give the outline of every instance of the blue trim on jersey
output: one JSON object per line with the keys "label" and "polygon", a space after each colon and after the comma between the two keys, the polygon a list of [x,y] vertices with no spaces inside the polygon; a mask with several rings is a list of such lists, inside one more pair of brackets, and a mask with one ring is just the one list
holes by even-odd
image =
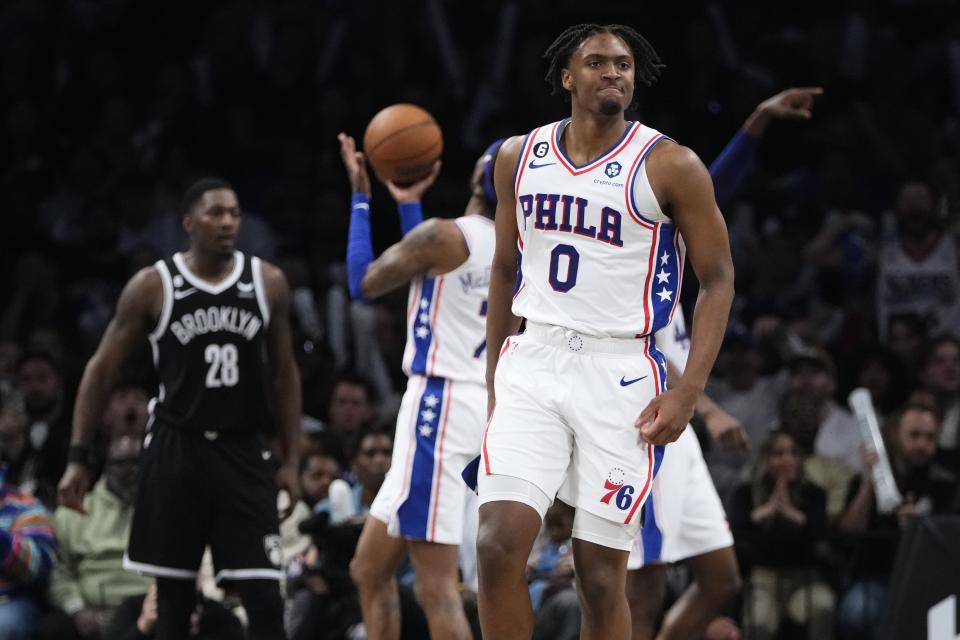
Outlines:
{"label": "blue trim on jersey", "polygon": [[524,138],[521,145],[513,175],[513,183],[515,193],[519,187],[518,181],[520,170],[527,145],[534,131],[530,131]]}
{"label": "blue trim on jersey", "polygon": [[436,449],[444,407],[444,392],[447,381],[443,378],[429,377],[419,400],[412,436],[416,443],[407,496],[397,511],[400,536],[422,540],[427,539],[427,531],[430,512],[434,474],[436,462]]}
{"label": "blue trim on jersey", "polygon": [[[654,495],[652,490],[644,506],[644,519],[641,531],[641,540],[643,547],[643,561],[645,565],[660,561],[662,554],[663,538],[662,533],[657,523],[655,512]],[[654,469],[653,473],[654,479],[659,471],[665,451],[665,445],[654,445]]]}
{"label": "blue trim on jersey", "polygon": [[[433,337],[433,329],[430,319],[435,283],[435,279],[431,277],[423,277],[420,296],[416,303],[416,309],[414,313],[413,325],[409,339],[413,340],[415,349],[410,370],[413,374],[426,375],[427,359]],[[420,328],[426,328],[427,332],[421,338],[416,334]],[[420,319],[423,313],[427,314],[427,322],[423,323]],[[422,304],[426,300],[426,305]]]}
{"label": "blue trim on jersey", "polygon": [[660,138],[655,138],[637,162],[635,171],[628,177],[629,181],[629,204],[636,216],[648,224],[653,224],[655,222],[643,216],[636,204],[635,191],[636,176],[642,170],[646,158],[653,149],[655,147],[664,140],[672,140],[663,134],[658,134]]}
{"label": "blue trim on jersey", "polygon": [[653,334],[668,324],[680,292],[679,289],[681,269],[678,252],[674,241],[677,228],[673,223],[661,223],[657,235],[653,240],[656,244],[657,252],[654,261],[654,272],[651,277],[650,299],[653,318],[649,334]]}
{"label": "blue trim on jersey", "polygon": [[574,169],[578,171],[587,167],[595,163],[599,163],[619,146],[627,137],[633,129],[637,125],[637,121],[630,121],[620,138],[608,149],[592,160],[582,165],[577,165],[570,159],[565,150],[561,145],[561,139],[563,131],[572,118],[566,118],[560,122],[556,129],[554,144],[558,152]]}

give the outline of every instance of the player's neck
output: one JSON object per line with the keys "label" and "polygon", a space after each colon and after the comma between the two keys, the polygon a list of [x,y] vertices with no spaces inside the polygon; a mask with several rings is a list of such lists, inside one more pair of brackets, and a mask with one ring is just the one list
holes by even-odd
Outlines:
{"label": "player's neck", "polygon": [[466,206],[463,214],[464,216],[475,215],[481,215],[488,216],[487,212],[491,207],[484,198],[473,193]]}
{"label": "player's neck", "polygon": [[575,110],[570,121],[563,131],[561,140],[567,154],[573,162],[579,165],[587,164],[611,148],[622,136],[628,124],[621,113],[611,116],[607,116]]}
{"label": "player's neck", "polygon": [[192,273],[204,280],[212,282],[217,282],[228,276],[234,268],[235,255],[227,255],[216,253],[207,253],[191,248],[183,254],[184,261]]}

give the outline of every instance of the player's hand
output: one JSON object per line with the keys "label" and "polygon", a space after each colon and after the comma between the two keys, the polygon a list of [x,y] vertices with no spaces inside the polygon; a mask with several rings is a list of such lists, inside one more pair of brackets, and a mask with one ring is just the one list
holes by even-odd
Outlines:
{"label": "player's hand", "polygon": [[369,199],[371,195],[371,184],[366,165],[366,160],[364,154],[356,150],[355,140],[350,136],[342,132],[337,135],[340,145],[340,154],[349,178],[352,192],[365,194]]}
{"label": "player's hand", "polygon": [[907,493],[902,504],[897,509],[896,513],[899,524],[901,527],[905,527],[912,519],[920,514],[917,505],[916,496],[912,493]]}
{"label": "player's hand", "polygon": [[821,95],[824,90],[820,87],[805,87],[801,88],[791,88],[783,91],[762,102],[757,108],[758,111],[773,119],[810,119],[815,97]]}
{"label": "player's hand", "polygon": [[653,445],[663,445],[677,440],[689,422],[693,414],[696,402],[701,392],[691,387],[678,386],[667,391],[651,400],[635,422],[635,427],[639,429],[644,440]]}
{"label": "player's hand", "polygon": [[60,505],[77,511],[86,515],[83,505],[83,499],[90,486],[90,473],[86,466],[75,462],[69,463],[58,486],[58,499]]}
{"label": "player's hand", "polygon": [[93,611],[86,609],[82,609],[73,614],[73,620],[77,633],[80,638],[99,638],[101,632],[100,625]]}
{"label": "player's hand", "polygon": [[748,436],[741,422],[734,416],[720,408],[718,406],[703,416],[704,423],[712,438],[725,450],[747,450],[749,446]]}
{"label": "player's hand", "polygon": [[157,623],[157,607],[156,584],[150,586],[144,599],[140,615],[137,621],[137,629],[145,636],[152,637]]}
{"label": "player's hand", "polygon": [[439,173],[441,166],[441,161],[437,160],[434,164],[429,174],[420,180],[408,186],[402,187],[398,185],[392,180],[384,181],[387,187],[395,201],[399,204],[405,204],[417,202],[421,200],[424,193],[433,185]]}
{"label": "player's hand", "polygon": [[285,464],[278,469],[276,476],[276,482],[278,489],[286,491],[289,497],[289,502],[280,512],[280,520],[285,520],[292,514],[297,503],[300,499],[299,477],[298,470],[295,466]]}

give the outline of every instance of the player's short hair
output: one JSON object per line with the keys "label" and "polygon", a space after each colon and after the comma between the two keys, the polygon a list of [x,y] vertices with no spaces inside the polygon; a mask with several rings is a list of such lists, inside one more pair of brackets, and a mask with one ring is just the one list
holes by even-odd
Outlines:
{"label": "player's short hair", "polygon": [[584,40],[597,34],[609,33],[618,37],[625,42],[632,52],[636,68],[636,79],[649,87],[659,78],[664,64],[650,43],[638,32],[629,26],[617,24],[602,25],[587,23],[569,27],[560,34],[546,50],[542,57],[549,60],[548,70],[544,80],[551,85],[552,95],[563,92],[561,70],[568,65],[571,55]]}
{"label": "player's short hair", "polygon": [[221,178],[212,176],[208,176],[199,179],[189,186],[186,191],[181,202],[181,215],[187,215],[193,207],[203,196],[207,191],[222,189],[234,190],[233,186],[227,181]]}

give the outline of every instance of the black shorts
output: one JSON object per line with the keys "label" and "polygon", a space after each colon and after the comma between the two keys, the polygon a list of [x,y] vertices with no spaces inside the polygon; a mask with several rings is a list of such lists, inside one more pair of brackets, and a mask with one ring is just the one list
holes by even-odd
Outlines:
{"label": "black shorts", "polygon": [[140,463],[139,487],[124,568],[147,575],[188,579],[196,579],[205,547],[210,545],[217,580],[258,579],[280,579],[282,555],[280,542],[275,477],[276,466],[258,434],[221,434],[188,431],[155,426],[147,436]]}

